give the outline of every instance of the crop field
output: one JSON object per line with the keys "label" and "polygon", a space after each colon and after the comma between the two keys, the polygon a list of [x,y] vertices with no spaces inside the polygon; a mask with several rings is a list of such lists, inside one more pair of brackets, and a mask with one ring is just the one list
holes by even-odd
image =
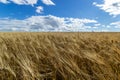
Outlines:
{"label": "crop field", "polygon": [[68,32],[64,33],[54,32],[50,33],[50,32],[39,33],[21,32],[23,33],[17,32],[2,32],[4,33],[0,33],[0,80],[120,80],[120,33],[104,33],[86,32],[76,33]]}

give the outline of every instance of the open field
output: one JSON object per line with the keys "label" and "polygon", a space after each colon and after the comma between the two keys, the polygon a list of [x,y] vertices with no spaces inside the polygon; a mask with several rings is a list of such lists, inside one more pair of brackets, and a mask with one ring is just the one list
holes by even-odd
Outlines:
{"label": "open field", "polygon": [[0,33],[0,80],[120,80],[120,33]]}

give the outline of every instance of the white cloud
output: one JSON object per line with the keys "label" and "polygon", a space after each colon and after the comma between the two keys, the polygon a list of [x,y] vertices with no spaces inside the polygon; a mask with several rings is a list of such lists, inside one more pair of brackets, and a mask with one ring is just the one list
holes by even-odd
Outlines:
{"label": "white cloud", "polygon": [[0,2],[5,4],[8,3],[10,3],[6,0],[0,0]]}
{"label": "white cloud", "polygon": [[36,5],[38,0],[0,0],[1,3],[12,3],[10,2],[20,5],[32,5],[32,7],[35,3]]}
{"label": "white cloud", "polygon": [[[5,4],[13,2],[11,3],[14,3],[20,5],[32,5],[32,7],[35,3],[36,5],[39,0],[0,0],[0,2]],[[54,1],[53,3],[52,0],[41,0],[44,4],[49,5],[55,5]]]}
{"label": "white cloud", "polygon": [[37,8],[36,6],[36,12],[39,13],[43,13],[43,9],[44,10],[42,6],[38,6]]}
{"label": "white cloud", "polygon": [[26,22],[23,20],[9,19],[0,19],[0,31],[15,31],[13,30],[19,31],[23,31],[28,30],[28,28]]}
{"label": "white cloud", "polygon": [[[36,4],[38,4],[36,3],[40,0],[0,0],[0,4],[1,3],[5,4],[12,3],[20,5],[29,5],[34,6]],[[42,6],[38,6],[37,8],[36,6],[36,12],[40,14],[43,13],[44,10]],[[50,0],[41,0],[44,4],[49,5],[55,5],[55,3],[54,3]]]}
{"label": "white cloud", "polygon": [[109,25],[115,27],[116,28],[120,28],[120,21],[116,21],[118,22],[113,22]]}
{"label": "white cloud", "polygon": [[23,20],[9,19],[0,19],[0,31],[87,31],[93,27],[91,26],[88,25],[89,23],[93,25],[99,23],[96,20],[86,19],[70,18],[63,18],[50,15],[46,15],[48,16],[33,16]]}
{"label": "white cloud", "polygon": [[55,3],[54,3],[50,0],[42,0],[43,3],[47,5],[55,5]]}
{"label": "white cloud", "polygon": [[108,13],[110,14],[108,15],[111,15],[115,17],[119,15],[120,15],[120,0],[104,0],[104,3],[102,4],[98,4],[95,2],[93,2],[93,6],[94,5],[98,7],[102,10],[103,10]]}
{"label": "white cloud", "polygon": [[104,29],[99,32],[109,32],[109,30],[108,29]]}
{"label": "white cloud", "polygon": [[98,23],[93,25],[97,26],[96,27],[101,25],[102,24]]}

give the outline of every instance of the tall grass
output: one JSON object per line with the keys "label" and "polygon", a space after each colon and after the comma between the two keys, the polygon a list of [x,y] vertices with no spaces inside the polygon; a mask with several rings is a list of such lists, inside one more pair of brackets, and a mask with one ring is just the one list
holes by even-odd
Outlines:
{"label": "tall grass", "polygon": [[120,80],[120,33],[0,33],[0,80]]}

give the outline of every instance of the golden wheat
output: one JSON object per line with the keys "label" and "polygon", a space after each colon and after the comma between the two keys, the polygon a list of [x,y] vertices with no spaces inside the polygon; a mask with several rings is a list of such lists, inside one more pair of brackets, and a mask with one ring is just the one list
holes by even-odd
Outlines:
{"label": "golden wheat", "polygon": [[120,33],[0,33],[0,80],[120,80]]}

